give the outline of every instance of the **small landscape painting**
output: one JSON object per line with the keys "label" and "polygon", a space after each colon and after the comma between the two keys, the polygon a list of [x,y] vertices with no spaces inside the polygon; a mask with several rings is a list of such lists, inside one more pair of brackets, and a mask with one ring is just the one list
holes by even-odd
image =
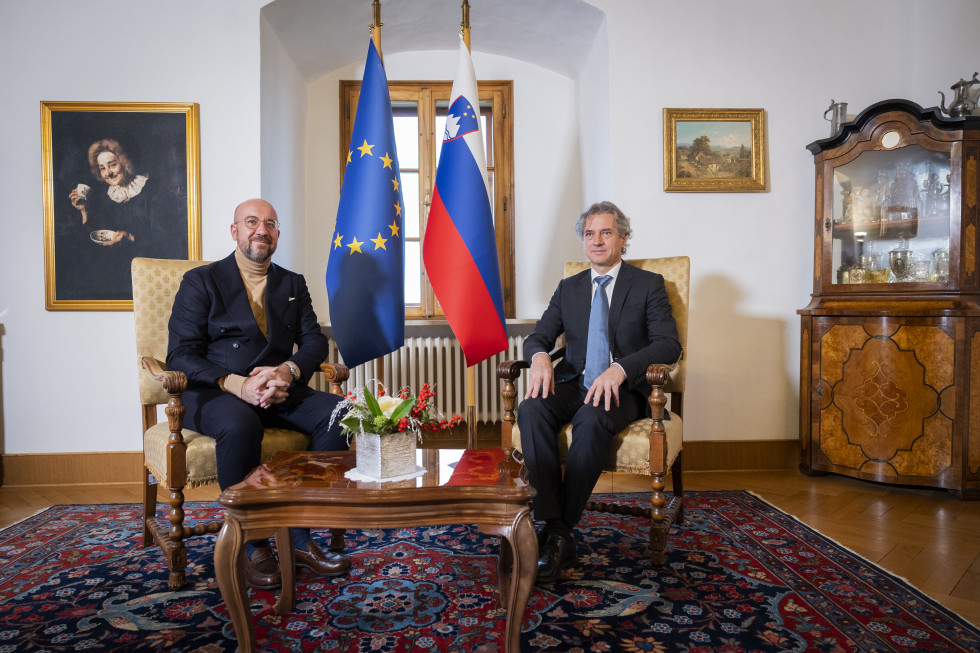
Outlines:
{"label": "small landscape painting", "polygon": [[750,123],[729,121],[678,121],[676,127],[677,133],[676,166],[678,178],[692,177],[699,178],[740,177],[751,177],[752,144]]}
{"label": "small landscape painting", "polygon": [[665,191],[713,192],[767,191],[765,173],[765,117],[763,109],[664,109],[664,157]]}

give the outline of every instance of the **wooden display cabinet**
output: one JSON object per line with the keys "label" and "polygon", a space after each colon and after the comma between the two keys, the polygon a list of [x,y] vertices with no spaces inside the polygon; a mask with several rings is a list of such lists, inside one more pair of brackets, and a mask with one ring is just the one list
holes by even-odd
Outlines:
{"label": "wooden display cabinet", "polygon": [[978,267],[978,159],[980,155],[980,117],[949,118],[905,100],[890,100],[871,105],[831,137],[807,145],[816,166],[815,253],[812,300],[801,314],[801,471],[810,474],[830,472],[877,482],[947,488],[962,497],[980,498],[980,281]]}

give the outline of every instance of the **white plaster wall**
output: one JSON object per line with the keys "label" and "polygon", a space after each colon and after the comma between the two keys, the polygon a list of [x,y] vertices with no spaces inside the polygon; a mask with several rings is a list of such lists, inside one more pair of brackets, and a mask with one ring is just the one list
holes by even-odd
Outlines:
{"label": "white plaster wall", "polygon": [[[636,231],[631,256],[690,254],[693,260],[691,346],[686,436],[690,439],[762,439],[796,437],[799,354],[797,309],[806,305],[811,288],[813,165],[804,145],[829,133],[821,114],[832,98],[849,102],[853,112],[881,99],[901,96],[931,107],[952,83],[980,68],[980,4],[972,0],[888,0],[797,2],[778,0],[708,1],[590,0],[607,14],[605,30],[577,82],[505,57],[473,54],[479,78],[515,78],[518,316],[537,317],[547,301],[563,260],[581,255],[577,240],[565,226],[586,202],[608,196],[634,216]],[[44,311],[39,101],[198,101],[201,106],[203,257],[215,260],[231,251],[228,227],[234,205],[243,198],[266,193],[293,217],[306,213],[305,243],[289,237],[281,260],[307,273],[322,321],[327,319],[323,251],[332,229],[338,195],[337,79],[361,77],[359,67],[337,72],[312,83],[306,91],[276,43],[260,40],[260,0],[131,2],[122,13],[108,0],[0,1],[0,116],[0,190],[4,198],[5,256],[0,257],[0,453],[139,450],[132,313]],[[738,194],[667,194],[662,191],[662,107],[761,107],[768,110],[771,192]],[[455,52],[386,54],[390,78],[451,77]],[[288,96],[271,103],[261,88],[267,84]],[[288,181],[305,177],[305,190]]]}
{"label": "white plaster wall", "polygon": [[[911,0],[826,1],[814,2],[697,0],[683,3],[640,0],[590,0],[608,15],[612,198],[634,217],[633,257],[686,254],[692,257],[692,297],[685,437],[690,440],[795,438],[798,433],[799,319],[795,311],[807,304],[812,290],[814,170],[806,144],[829,135],[829,124],[821,118],[831,99],[848,102],[852,113],[883,99],[907,98],[927,107],[939,103],[937,91],[980,68],[979,3],[963,0],[939,3]],[[768,120],[770,193],[663,193],[663,149],[662,108],[666,107],[765,108]]]}
{"label": "white plaster wall", "polygon": [[2,350],[2,418],[0,422],[0,452],[7,454],[141,449],[132,312],[45,312],[40,131],[40,101],[200,102],[203,256],[212,259],[232,251],[228,225],[236,200],[260,193],[259,139],[259,9],[265,0],[176,0],[166,3],[132,2],[124,6],[104,0],[46,0],[42,2],[0,2],[0,83],[4,100],[0,104],[0,193],[5,198],[2,218],[4,253],[0,258],[0,346]]}
{"label": "white plaster wall", "polygon": [[[538,317],[545,306],[565,260],[576,257],[581,250],[571,228],[581,202],[580,158],[574,82],[567,77],[524,62],[476,51],[472,55],[478,80],[510,79],[514,81],[514,114],[515,200],[518,235],[516,245],[518,282],[516,301],[517,317]],[[306,271],[315,309],[322,322],[330,319],[324,279],[339,197],[339,80],[363,78],[363,63],[338,70],[310,83],[307,135],[307,203],[309,210]],[[458,51],[383,53],[388,80],[419,79],[453,79]]]}
{"label": "white plaster wall", "polygon": [[306,211],[304,179],[305,175],[307,84],[284,49],[280,39],[263,15],[261,19],[261,196],[273,204],[282,223],[275,258],[277,264],[292,270],[303,270],[305,266],[305,245]]}

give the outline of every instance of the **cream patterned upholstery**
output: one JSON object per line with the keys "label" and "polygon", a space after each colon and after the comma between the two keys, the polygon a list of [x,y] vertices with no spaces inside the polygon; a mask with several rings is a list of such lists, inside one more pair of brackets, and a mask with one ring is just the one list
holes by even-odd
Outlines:
{"label": "cream patterned upholstery", "polygon": [[[616,441],[609,453],[604,464],[604,470],[629,473],[650,475],[650,448],[649,435],[653,419],[645,418],[632,423],[617,435]],[[669,465],[674,461],[682,446],[682,418],[671,411],[671,419],[665,422],[668,447],[667,460]],[[565,459],[572,439],[572,424],[566,424],[559,433],[558,437],[560,457]],[[521,450],[520,431],[516,424],[513,428],[512,445],[516,450]]]}

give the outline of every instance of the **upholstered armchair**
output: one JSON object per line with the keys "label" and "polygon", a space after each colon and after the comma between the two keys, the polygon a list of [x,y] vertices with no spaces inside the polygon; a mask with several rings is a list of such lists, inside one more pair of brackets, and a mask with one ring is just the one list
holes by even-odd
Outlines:
{"label": "upholstered armchair", "polygon": [[[599,502],[589,502],[587,509],[618,514],[629,514],[651,518],[650,543],[650,559],[655,566],[664,566],[666,559],[666,538],[671,524],[683,522],[682,446],[683,442],[683,402],[687,349],[690,266],[689,256],[652,259],[628,260],[630,264],[663,275],[682,346],[681,359],[673,365],[655,364],[648,368],[645,379],[653,387],[649,400],[652,417],[638,420],[618,434],[604,464],[604,470],[646,474],[652,477],[652,509],[642,509]],[[515,384],[522,371],[530,366],[525,360],[503,361],[498,367],[504,411],[502,446],[521,450],[520,433],[516,423],[517,390]],[[564,458],[574,435],[569,423],[559,432],[559,451]],[[563,273],[568,277],[587,268],[588,262],[568,262]],[[671,475],[673,492],[669,502],[664,491],[668,468]],[[564,348],[560,347],[551,353],[552,361],[556,361],[564,355]],[[664,420],[668,395],[670,402],[670,420]]]}
{"label": "upholstered armchair", "polygon": [[[184,586],[187,561],[185,539],[220,531],[221,521],[187,523],[183,509],[184,489],[217,484],[215,440],[183,427],[184,407],[181,396],[188,382],[183,372],[167,371],[163,362],[166,358],[168,342],[168,324],[175,295],[185,272],[207,262],[196,261],[135,258],[132,263],[133,304],[136,339],[139,394],[142,407],[142,422],[144,463],[143,484],[143,547],[149,546],[154,540],[166,557],[169,570],[168,587],[174,591]],[[262,444],[262,461],[268,460],[279,450],[305,450],[308,445],[307,435],[284,429],[266,429]],[[350,373],[345,366],[325,363],[320,366],[333,393],[342,394],[341,385]],[[156,517],[157,484],[165,486],[169,493],[169,513],[166,520]],[[331,549],[343,548],[342,531],[335,531]],[[158,408],[164,404],[167,423],[157,423]]]}

